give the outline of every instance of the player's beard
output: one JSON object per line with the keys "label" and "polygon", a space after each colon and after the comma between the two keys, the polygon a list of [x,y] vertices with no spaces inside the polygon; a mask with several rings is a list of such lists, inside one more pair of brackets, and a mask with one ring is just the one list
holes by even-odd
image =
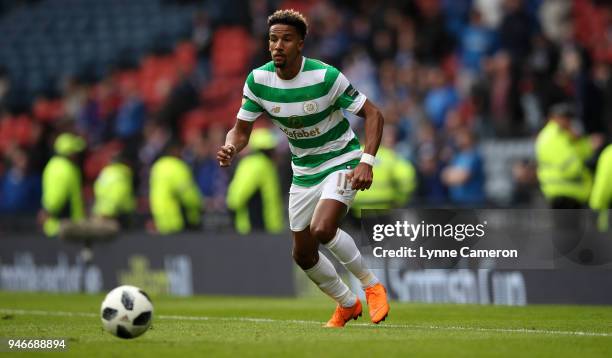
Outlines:
{"label": "player's beard", "polygon": [[286,58],[280,62],[273,61],[275,67],[277,68],[281,68],[281,69],[285,67],[287,62],[287,60]]}

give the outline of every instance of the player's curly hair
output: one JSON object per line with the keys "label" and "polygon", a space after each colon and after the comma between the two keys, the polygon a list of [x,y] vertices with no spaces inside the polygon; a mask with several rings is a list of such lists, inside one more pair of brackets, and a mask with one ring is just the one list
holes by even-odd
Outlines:
{"label": "player's curly hair", "polygon": [[268,17],[267,23],[269,28],[270,27],[276,24],[282,24],[289,25],[295,27],[304,40],[308,32],[308,24],[304,16],[299,12],[292,9],[286,10],[278,10]]}

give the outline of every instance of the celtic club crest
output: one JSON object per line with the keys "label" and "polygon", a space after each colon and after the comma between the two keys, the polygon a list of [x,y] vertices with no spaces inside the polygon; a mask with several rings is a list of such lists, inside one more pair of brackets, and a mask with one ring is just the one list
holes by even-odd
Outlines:
{"label": "celtic club crest", "polygon": [[312,101],[309,101],[304,103],[303,108],[304,112],[308,114],[312,114],[316,112],[318,107],[316,102]]}

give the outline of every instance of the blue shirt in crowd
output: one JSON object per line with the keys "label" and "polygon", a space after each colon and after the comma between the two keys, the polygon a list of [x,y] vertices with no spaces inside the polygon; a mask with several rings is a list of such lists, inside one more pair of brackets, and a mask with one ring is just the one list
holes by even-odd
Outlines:
{"label": "blue shirt in crowd", "polygon": [[473,205],[485,203],[485,195],[484,188],[485,178],[483,165],[483,161],[480,154],[477,150],[473,149],[472,150],[460,152],[452,159],[450,165],[453,167],[463,169],[469,172],[469,177],[466,182],[460,185],[450,186],[449,191],[450,197],[453,202],[458,204]]}
{"label": "blue shirt in crowd", "polygon": [[8,170],[4,177],[0,177],[0,213],[4,213],[8,214],[15,213],[35,212],[40,208],[40,204],[42,187],[41,179],[39,175],[21,175],[13,170]]}
{"label": "blue shirt in crowd", "polygon": [[463,67],[468,69],[476,73],[480,73],[482,60],[494,52],[496,44],[496,36],[494,32],[483,26],[469,26],[464,29],[461,35],[460,41],[461,45],[461,50],[460,54]]}

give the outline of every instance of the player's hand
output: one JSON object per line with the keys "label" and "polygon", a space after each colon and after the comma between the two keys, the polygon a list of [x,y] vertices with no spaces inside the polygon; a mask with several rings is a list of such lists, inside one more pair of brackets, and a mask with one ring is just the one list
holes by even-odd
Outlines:
{"label": "player's hand", "polygon": [[217,159],[221,167],[228,167],[231,163],[234,156],[236,152],[236,149],[234,145],[230,144],[225,144],[227,145],[222,146],[218,152],[217,153]]}
{"label": "player's hand", "polygon": [[373,177],[372,167],[365,163],[359,163],[355,169],[346,175],[347,180],[351,181],[351,188],[354,190],[361,190],[361,191],[369,189],[372,183]]}

